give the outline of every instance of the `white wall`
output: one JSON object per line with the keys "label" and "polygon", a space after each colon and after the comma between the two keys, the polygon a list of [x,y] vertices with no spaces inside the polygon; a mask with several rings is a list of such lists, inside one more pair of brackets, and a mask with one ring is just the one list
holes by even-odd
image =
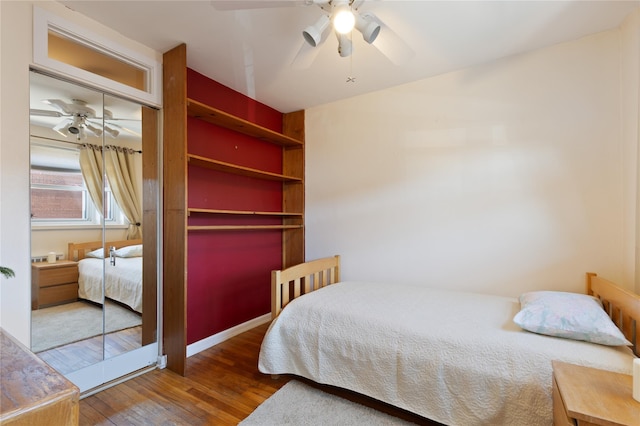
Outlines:
{"label": "white wall", "polygon": [[69,9],[58,3],[50,1],[35,2],[27,1],[0,1],[0,195],[0,265],[12,267],[16,273],[16,278],[8,279],[0,278],[0,326],[26,345],[30,345],[30,276],[29,161],[29,68],[32,63],[32,15],[33,5],[37,5],[93,32],[116,42],[147,57],[155,57],[161,61],[161,54],[125,38],[114,31]]}
{"label": "white wall", "polygon": [[[624,180],[626,189],[625,193],[629,199],[625,216],[625,235],[636,235],[636,239],[626,237],[625,258],[625,278],[627,282],[635,282],[635,293],[640,293],[640,174],[638,168],[640,161],[640,32],[640,7],[626,18],[621,27],[621,85],[620,89],[622,97],[622,135],[625,148],[625,171]],[[631,202],[635,197],[636,203]]]}
{"label": "white wall", "polygon": [[0,210],[0,264],[13,268],[16,274],[16,278],[8,279],[0,278],[0,326],[19,339],[22,343],[29,344],[30,316],[30,263],[29,240],[30,219],[29,212],[29,67],[32,49],[31,45],[32,33],[31,13],[32,5],[28,2],[0,2],[0,56],[2,60],[0,64]]}
{"label": "white wall", "polygon": [[[623,168],[637,166],[623,159],[633,144],[622,141],[621,82],[621,33],[614,30],[532,52],[311,109],[306,114],[306,257],[310,259],[341,253],[344,279],[404,282],[514,296],[531,289],[584,290],[584,272],[593,271],[631,287],[631,278],[624,268],[631,237],[625,234],[633,225],[624,221],[631,211],[635,217],[635,192],[627,189],[634,171]],[[638,73],[623,82],[637,81]]]}

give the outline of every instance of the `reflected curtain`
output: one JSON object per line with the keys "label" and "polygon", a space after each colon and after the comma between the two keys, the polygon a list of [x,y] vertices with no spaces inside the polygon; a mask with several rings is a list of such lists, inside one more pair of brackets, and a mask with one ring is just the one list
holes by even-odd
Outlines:
{"label": "reflected curtain", "polygon": [[103,166],[102,149],[100,146],[89,144],[82,144],[80,147],[79,160],[82,175],[91,198],[98,211],[104,216],[102,199],[103,189]]}
{"label": "reflected curtain", "polygon": [[80,151],[80,166],[89,194],[97,208],[104,216],[102,199],[103,189],[103,167],[115,200],[130,224],[127,233],[127,239],[137,239],[142,237],[141,222],[142,217],[141,200],[135,185],[136,168],[133,156],[140,152],[135,150],[111,145],[103,147],[91,144],[82,144]]}
{"label": "reflected curtain", "polygon": [[141,223],[142,217],[140,197],[136,190],[135,179],[136,173],[136,169],[133,158],[138,152],[134,150],[111,145],[105,147],[103,153],[104,153],[106,174],[113,194],[116,201],[130,224],[127,234],[127,239],[135,239],[142,238]]}

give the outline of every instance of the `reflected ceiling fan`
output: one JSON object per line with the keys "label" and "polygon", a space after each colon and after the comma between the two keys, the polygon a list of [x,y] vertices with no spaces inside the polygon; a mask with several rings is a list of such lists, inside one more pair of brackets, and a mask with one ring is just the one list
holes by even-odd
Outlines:
{"label": "reflected ceiling fan", "polygon": [[371,12],[360,13],[359,8],[366,0],[322,0],[272,1],[268,0],[258,1],[215,1],[210,2],[217,10],[231,10],[268,8],[305,5],[314,5],[322,9],[322,14],[314,24],[306,27],[301,33],[306,43],[299,51],[294,62],[307,62],[307,66],[313,58],[303,58],[309,55],[308,48],[316,48],[326,40],[331,27],[338,41],[338,52],[341,57],[349,57],[352,53],[352,34],[354,29],[360,33],[365,41],[375,47],[396,65],[404,63],[413,56],[414,52],[406,43],[381,20]]}
{"label": "reflected ceiling fan", "polygon": [[42,102],[55,108],[59,111],[39,109],[30,109],[30,116],[62,118],[52,129],[65,137],[73,134],[78,140],[87,138],[87,131],[98,138],[105,133],[112,138],[116,138],[123,130],[140,137],[139,133],[120,125],[111,122],[119,119],[114,118],[111,111],[104,109],[103,112],[104,117],[100,117],[96,116],[96,111],[88,106],[86,101],[78,99],[72,99],[70,103],[59,99],[45,99]]}

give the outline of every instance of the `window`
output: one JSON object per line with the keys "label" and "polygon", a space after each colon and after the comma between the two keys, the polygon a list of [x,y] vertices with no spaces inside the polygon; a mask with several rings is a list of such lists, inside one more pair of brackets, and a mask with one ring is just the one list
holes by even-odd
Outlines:
{"label": "window", "polygon": [[[76,159],[76,167],[69,169],[69,157],[63,161],[59,160],[69,149],[58,149],[61,153],[60,157],[51,156],[49,165],[35,159],[42,157],[37,157],[32,150],[31,185],[31,218],[33,226],[101,226],[101,216],[90,197]],[[105,225],[124,225],[128,223],[114,198],[107,181],[104,195]],[[56,148],[48,147],[49,152]],[[61,168],[62,162],[67,167]]]}
{"label": "window", "polygon": [[87,205],[87,191],[80,172],[48,171],[31,169],[31,216],[33,221],[87,221],[89,217]]}
{"label": "window", "polygon": [[162,67],[156,53],[141,45],[137,46],[134,50],[95,32],[81,24],[67,20],[41,8],[34,7],[33,19],[33,61],[36,68],[65,76],[81,83],[102,89],[149,105],[160,106],[162,102]]}

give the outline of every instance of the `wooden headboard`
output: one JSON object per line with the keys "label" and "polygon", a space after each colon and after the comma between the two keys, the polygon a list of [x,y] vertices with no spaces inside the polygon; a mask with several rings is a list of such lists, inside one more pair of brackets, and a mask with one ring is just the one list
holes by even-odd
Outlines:
{"label": "wooden headboard", "polygon": [[602,301],[605,308],[611,319],[633,345],[633,350],[636,356],[640,356],[640,296],[615,284],[612,282],[597,276],[597,274],[589,272],[586,276],[587,294],[597,297]]}
{"label": "wooden headboard", "polygon": [[292,300],[301,295],[309,292],[340,281],[340,255],[335,256],[324,258],[295,265],[283,270],[272,271],[272,278],[271,282],[272,292],[272,319],[276,317],[284,307]]}
{"label": "wooden headboard", "polygon": [[[75,243],[68,243],[68,255],[67,259],[70,260],[78,261],[85,258],[87,253],[100,248],[103,247],[103,241],[91,241],[93,242]],[[116,249],[132,245],[142,244],[142,239],[136,239],[134,240],[106,241],[104,244],[104,254],[106,258],[109,254],[109,247],[115,247]]]}

